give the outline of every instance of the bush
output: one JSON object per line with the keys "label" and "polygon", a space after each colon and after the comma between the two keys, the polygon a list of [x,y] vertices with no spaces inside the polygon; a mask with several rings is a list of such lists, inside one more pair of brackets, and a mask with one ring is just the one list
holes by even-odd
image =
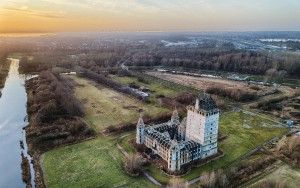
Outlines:
{"label": "bush", "polygon": [[55,102],[50,102],[46,104],[38,111],[36,119],[38,123],[42,123],[54,121],[59,114],[58,108]]}
{"label": "bush", "polygon": [[253,187],[255,188],[288,188],[288,187],[285,182],[284,182],[280,180],[272,180],[268,179],[266,180],[265,180],[260,183],[258,183],[258,184]]}
{"label": "bush", "polygon": [[143,161],[141,156],[137,154],[128,154],[130,155],[126,156],[124,163],[124,166],[127,172],[131,175],[139,175],[142,171]]}
{"label": "bush", "polygon": [[24,155],[22,151],[21,156],[22,160],[21,164],[22,174],[22,179],[25,184],[29,187],[31,187],[31,183],[30,179],[31,181],[30,165],[28,160]]}
{"label": "bush", "polygon": [[291,165],[298,166],[299,168],[300,164],[300,137],[293,135],[295,136],[288,137],[280,142],[277,147],[277,151],[279,155],[282,155],[286,157],[291,161]]}
{"label": "bush", "polygon": [[139,89],[141,87],[138,85],[134,82],[133,82],[129,84],[129,87],[136,89]]}
{"label": "bush", "polygon": [[251,85],[250,88],[257,91],[261,90],[261,88],[259,86],[255,85]]}
{"label": "bush", "polygon": [[145,84],[149,84],[149,81],[144,78],[139,76],[138,79],[138,81]]}
{"label": "bush", "polygon": [[196,95],[188,93],[183,93],[185,94],[182,94],[176,97],[175,100],[180,103],[184,105],[190,105],[194,103],[196,99]]}
{"label": "bush", "polygon": [[200,183],[200,187],[205,188],[224,188],[228,187],[228,183],[226,175],[224,174],[222,170],[219,170],[208,173],[205,173],[201,175],[202,177],[202,181]]}
{"label": "bush", "polygon": [[253,100],[257,98],[257,94],[256,92],[252,92],[246,91],[242,89],[236,88],[224,88],[223,86],[219,86],[217,87],[210,87],[206,89],[206,92],[210,94],[214,94],[219,96],[226,97],[233,100],[238,101],[243,101],[241,102],[249,101]]}

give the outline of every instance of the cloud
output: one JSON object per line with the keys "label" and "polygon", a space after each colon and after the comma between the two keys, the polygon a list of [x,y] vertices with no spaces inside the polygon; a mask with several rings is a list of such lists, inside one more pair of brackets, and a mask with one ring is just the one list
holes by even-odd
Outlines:
{"label": "cloud", "polygon": [[34,16],[49,18],[64,18],[65,16],[65,12],[61,11],[49,11],[37,10],[31,9],[27,6],[23,5],[22,6],[16,7],[9,6],[3,7],[4,10],[20,12],[24,14],[25,14],[29,15]]}
{"label": "cloud", "polygon": [[[152,10],[156,9],[160,9],[159,3],[157,0],[154,0],[154,2],[149,1],[137,0],[40,0],[43,2],[54,5],[58,5],[66,7],[71,6],[79,8],[90,8],[96,10],[101,10],[109,12],[124,11],[131,12]],[[163,5],[166,3],[162,2],[160,4]]]}

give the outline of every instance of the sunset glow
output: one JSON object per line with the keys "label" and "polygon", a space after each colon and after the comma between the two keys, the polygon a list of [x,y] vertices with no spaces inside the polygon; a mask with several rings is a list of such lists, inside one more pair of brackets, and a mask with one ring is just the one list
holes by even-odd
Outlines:
{"label": "sunset glow", "polygon": [[6,0],[0,2],[0,33],[19,32],[49,32],[72,31],[230,31],[235,30],[239,31],[250,30],[300,30],[300,1],[296,0],[256,0],[252,1],[248,0],[230,0],[226,1],[216,0],[166,0],[162,1],[158,0],[12,0],[14,1]]}

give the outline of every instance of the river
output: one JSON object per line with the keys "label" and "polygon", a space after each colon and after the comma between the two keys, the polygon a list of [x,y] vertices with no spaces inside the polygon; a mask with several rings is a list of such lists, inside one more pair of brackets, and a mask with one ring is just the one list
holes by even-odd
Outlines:
{"label": "river", "polygon": [[[0,188],[22,188],[26,186],[22,180],[21,161],[21,153],[23,152],[25,157],[30,160],[31,176],[31,183],[34,188],[34,172],[33,167],[31,163],[31,157],[27,153],[27,146],[25,138],[25,132],[22,128],[28,124],[27,117],[26,104],[27,100],[27,96],[24,84],[26,79],[25,75],[20,75],[18,71],[19,63],[19,59],[10,59],[11,61],[10,69],[8,75],[5,85],[2,91],[2,96],[0,99]],[[20,141],[23,141],[24,145],[24,150],[20,146]]]}

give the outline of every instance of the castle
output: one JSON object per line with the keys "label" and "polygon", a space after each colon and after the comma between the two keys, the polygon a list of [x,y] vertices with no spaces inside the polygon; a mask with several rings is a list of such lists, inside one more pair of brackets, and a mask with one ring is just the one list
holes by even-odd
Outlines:
{"label": "castle", "polygon": [[147,148],[151,149],[153,153],[159,155],[163,160],[167,162],[168,170],[172,172],[179,171],[181,170],[183,165],[186,165],[194,161],[206,158],[215,154],[218,152],[217,144],[218,134],[219,116],[220,112],[216,104],[209,94],[203,94],[196,99],[195,106],[187,106],[187,117],[180,122],[177,110],[174,111],[170,121],[159,124],[146,126],[143,121],[142,116],[138,121],[136,129],[136,144],[144,144]]}

